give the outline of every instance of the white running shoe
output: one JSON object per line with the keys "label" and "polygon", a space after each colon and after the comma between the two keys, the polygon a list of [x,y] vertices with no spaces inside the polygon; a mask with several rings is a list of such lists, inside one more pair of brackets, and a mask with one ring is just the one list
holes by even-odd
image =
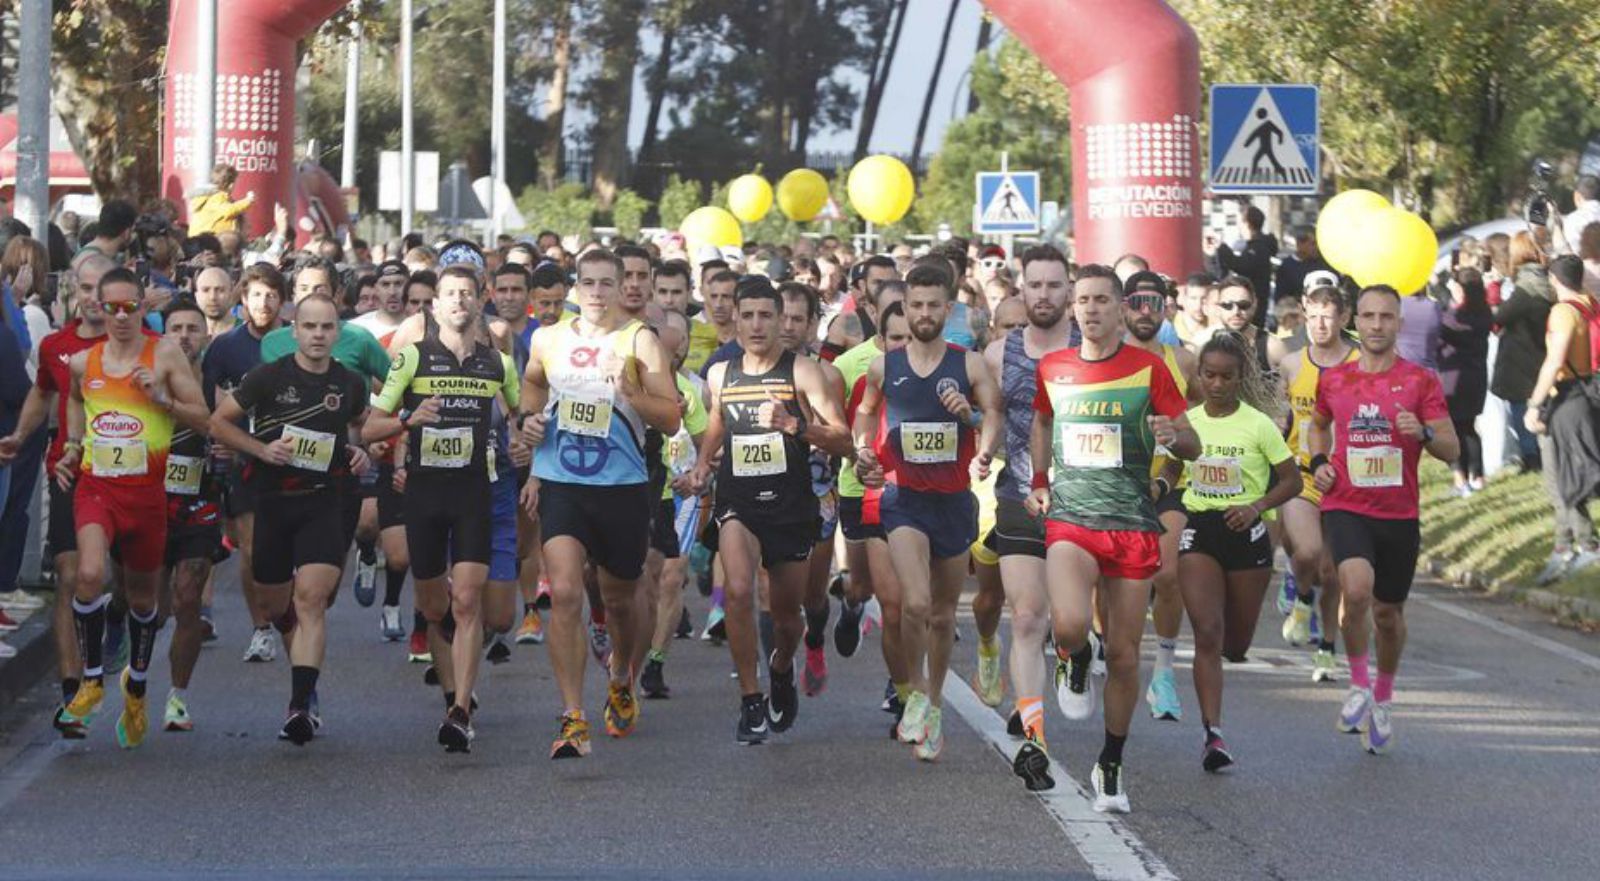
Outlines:
{"label": "white running shoe", "polygon": [[276,641],[274,637],[274,631],[269,627],[254,630],[248,647],[243,657],[244,662],[270,662],[275,660],[276,654]]}
{"label": "white running shoe", "polygon": [[10,611],[31,612],[43,608],[46,604],[45,600],[19,588],[8,592],[0,593],[0,608]]}
{"label": "white running shoe", "polygon": [[1362,735],[1364,748],[1369,754],[1380,755],[1388,753],[1392,747],[1394,735],[1391,714],[1391,705],[1386,702],[1378,702],[1374,701],[1369,712],[1368,723]]}
{"label": "white running shoe", "polygon": [[1114,765],[1105,770],[1099,762],[1095,762],[1091,775],[1092,786],[1095,796],[1093,808],[1098,813],[1117,813],[1126,814],[1132,812],[1122,775],[1122,765]]}
{"label": "white running shoe", "polygon": [[1071,661],[1057,658],[1054,677],[1059,707],[1066,718],[1074,721],[1088,719],[1093,715],[1095,703],[1094,688],[1090,671],[1092,664],[1079,666]]}
{"label": "white running shoe", "polygon": [[1372,690],[1352,686],[1342,707],[1336,725],[1337,729],[1342,733],[1353,734],[1361,732],[1365,727],[1373,701]]}

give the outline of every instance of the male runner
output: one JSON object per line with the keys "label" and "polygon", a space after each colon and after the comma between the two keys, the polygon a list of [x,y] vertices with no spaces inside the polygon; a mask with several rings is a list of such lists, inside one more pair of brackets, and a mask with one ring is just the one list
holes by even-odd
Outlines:
{"label": "male runner", "polygon": [[1080,269],[1073,296],[1074,313],[1083,335],[1082,346],[1046,355],[1040,362],[1031,441],[1032,476],[1031,513],[1046,515],[1046,582],[1050,593],[1057,660],[1055,679],[1062,712],[1070,719],[1086,719],[1093,713],[1089,632],[1096,582],[1105,598],[1105,739],[1092,774],[1096,811],[1128,812],[1129,806],[1123,774],[1123,749],[1138,696],[1140,647],[1153,576],[1160,569],[1159,523],[1150,494],[1150,467],[1157,445],[1188,461],[1197,455],[1200,443],[1184,416],[1186,404],[1163,360],[1122,342],[1126,331],[1122,285],[1110,268],[1093,263]]}
{"label": "male runner", "polygon": [[[257,509],[254,521],[254,577],[268,615],[286,639],[291,662],[291,694],[280,738],[301,746],[311,740],[320,722],[314,694],[325,658],[326,636],[325,613],[336,591],[348,547],[342,493],[347,491],[346,474],[364,472],[370,464],[357,438],[368,411],[366,382],[331,356],[340,328],[337,305],[325,294],[308,293],[297,304],[293,334],[298,348],[293,356],[265,362],[247,374],[231,395],[222,399],[210,422],[211,436],[255,461],[249,478],[256,486]],[[239,427],[248,417],[250,430]]]}
{"label": "male runner", "polygon": [[[520,562],[519,583],[524,613],[515,639],[520,644],[544,643],[545,637],[540,611],[549,609],[551,601],[548,580],[543,577],[542,548],[537,521],[526,509],[519,505],[518,549]],[[532,332],[541,327],[554,326],[568,315],[566,275],[555,263],[543,262],[533,269],[531,278],[530,309],[535,324],[527,329],[530,348]]]}
{"label": "male runner", "polygon": [[[1285,540],[1298,592],[1294,606],[1282,625],[1282,638],[1291,645],[1301,645],[1311,640],[1310,623],[1316,588],[1320,588],[1320,634],[1313,660],[1312,682],[1332,681],[1336,676],[1335,654],[1340,596],[1338,576],[1324,540],[1320,510],[1322,494],[1309,479],[1301,493],[1282,507]],[[1292,419],[1287,440],[1303,471],[1310,473],[1310,426],[1315,416],[1317,389],[1322,371],[1359,358],[1359,349],[1343,335],[1349,312],[1338,288],[1324,285],[1313,288],[1305,294],[1303,306],[1308,343],[1297,355],[1286,358],[1280,367],[1285,382]]]}
{"label": "male runner", "polygon": [[491,546],[491,483],[499,479],[495,465],[497,438],[492,428],[496,397],[504,400],[507,412],[516,412],[520,391],[512,358],[480,339],[479,330],[481,288],[476,268],[455,264],[441,270],[438,292],[424,338],[398,351],[381,394],[374,402],[375,415],[362,431],[369,442],[406,430],[405,528],[418,605],[432,626],[442,622],[448,610],[455,622],[455,633],[450,652],[450,670],[455,697],[437,736],[447,752],[468,752],[475,735],[470,723],[471,701],[483,644],[482,591],[488,577]]}
{"label": "male runner", "polygon": [[577,261],[579,315],[534,333],[531,358],[523,381],[523,428],[527,442],[536,449],[533,473],[523,491],[523,506],[538,512],[554,603],[549,636],[550,656],[564,702],[560,733],[552,747],[552,758],[581,757],[590,752],[589,726],[581,708],[585,642],[580,624],[584,596],[583,569],[592,561],[597,570],[606,613],[616,635],[605,715],[608,733],[617,738],[632,733],[638,713],[627,663],[633,652],[635,591],[646,553],[651,509],[643,430],[647,424],[666,434],[675,434],[681,422],[670,362],[655,336],[636,321],[623,322],[617,305],[622,269],[621,261],[609,251],[594,248]]}
{"label": "male runner", "polygon": [[907,275],[904,307],[913,337],[907,348],[875,358],[869,369],[864,394],[853,421],[858,470],[885,484],[880,510],[894,571],[902,589],[900,628],[909,692],[897,735],[902,742],[916,745],[916,758],[932,762],[942,751],[942,688],[954,639],[955,615],[977,529],[977,503],[969,488],[972,478],[983,480],[1004,431],[1000,392],[981,355],[946,342],[942,333],[955,296],[955,281],[944,265],[916,264]]}
{"label": "male runner", "polygon": [[1072,287],[1067,258],[1053,246],[1041,245],[1023,250],[1020,299],[1026,306],[1028,326],[991,343],[984,353],[992,373],[998,376],[1005,409],[1005,464],[996,483],[996,521],[990,539],[999,558],[1001,578],[1011,615],[1011,645],[1009,663],[1019,734],[1027,740],[1014,758],[1014,770],[1031,790],[1049,789],[1054,785],[1045,748],[1043,702],[1045,637],[1050,625],[1050,594],[1046,587],[1044,523],[1024,506],[1032,486],[1031,440],[1039,360],[1048,354],[1078,344],[1077,324],[1067,309]]}
{"label": "male runner", "polygon": [[[1456,458],[1460,450],[1437,373],[1399,357],[1395,345],[1400,327],[1400,295],[1390,286],[1364,287],[1356,302],[1355,326],[1360,338],[1360,358],[1321,371],[1310,435],[1311,464],[1317,490],[1322,493],[1323,530],[1337,570],[1343,613],[1340,623],[1350,669],[1351,687],[1336,726],[1345,733],[1362,732],[1365,750],[1380,755],[1392,747],[1391,700],[1406,633],[1403,609],[1410,590],[1420,547],[1418,465],[1423,451],[1446,463]],[[1368,676],[1368,613],[1375,623],[1378,671],[1375,683]]]}
{"label": "male runner", "polygon": [[402,323],[407,314],[405,291],[409,277],[409,272],[401,261],[389,260],[379,265],[376,270],[379,307],[375,310],[363,314],[354,319],[354,323],[371,333],[387,349],[389,339]]}
{"label": "male runner", "polygon": [[690,356],[687,363],[691,369],[704,378],[707,374],[706,366],[714,352],[734,340],[736,335],[734,293],[740,276],[724,267],[705,278],[702,285],[701,292],[705,305],[699,324],[711,329],[710,333],[704,330],[696,331],[692,324]]}
{"label": "male runner", "polygon": [[238,293],[228,272],[220,267],[207,267],[195,277],[195,301],[206,319],[206,336],[208,340],[219,336],[237,327],[242,320],[234,314],[234,308],[239,305]]}
{"label": "male runner", "polygon": [[[714,463],[718,463],[714,516],[719,528],[718,547],[726,576],[725,601],[727,640],[737,671],[742,703],[736,726],[736,742],[749,745],[764,742],[770,731],[782,733],[792,726],[799,707],[793,661],[804,627],[801,614],[808,573],[807,563],[818,529],[818,500],[811,487],[810,446],[842,455],[848,451],[849,437],[838,401],[829,394],[825,376],[814,363],[783,348],[779,329],[784,301],[768,279],[751,275],[740,283],[736,303],[740,356],[712,367],[708,379],[712,404],[695,471],[695,488],[707,487]],[[760,689],[755,611],[757,569],[767,570],[774,645],[768,664],[771,702]]]}

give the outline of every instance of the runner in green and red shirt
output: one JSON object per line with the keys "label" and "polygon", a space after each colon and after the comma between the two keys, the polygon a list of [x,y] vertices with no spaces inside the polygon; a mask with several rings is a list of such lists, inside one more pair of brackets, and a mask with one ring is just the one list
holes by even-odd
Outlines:
{"label": "runner in green and red shirt", "polygon": [[1029,510],[1046,516],[1047,579],[1053,611],[1058,701],[1068,719],[1087,719],[1093,712],[1088,633],[1093,612],[1092,593],[1097,581],[1103,585],[1106,664],[1105,742],[1092,774],[1097,812],[1130,810],[1122,774],[1122,751],[1139,691],[1139,650],[1153,577],[1160,565],[1159,538],[1161,528],[1150,493],[1149,470],[1158,445],[1186,461],[1198,456],[1199,440],[1185,418],[1186,400],[1160,356],[1124,343],[1123,291],[1119,280],[1107,266],[1087,265],[1081,268],[1072,295],[1074,314],[1084,336],[1080,347],[1047,354],[1039,363],[1031,448],[1033,471]]}

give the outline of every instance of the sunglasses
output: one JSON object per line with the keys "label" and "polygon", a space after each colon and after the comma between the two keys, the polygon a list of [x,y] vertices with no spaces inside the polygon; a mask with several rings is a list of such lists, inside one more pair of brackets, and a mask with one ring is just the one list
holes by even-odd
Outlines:
{"label": "sunglasses", "polygon": [[1146,293],[1144,294],[1136,294],[1128,297],[1128,303],[1131,309],[1138,311],[1148,309],[1152,311],[1157,311],[1163,309],[1165,304],[1164,296],[1157,294]]}
{"label": "sunglasses", "polygon": [[980,261],[980,265],[988,269],[997,269],[1002,268],[1005,264],[1004,260],[997,258],[988,258]]}
{"label": "sunglasses", "polygon": [[102,302],[101,307],[105,314],[113,316],[117,315],[130,316],[135,315],[142,307],[142,303],[135,301],[119,301],[115,302]]}
{"label": "sunglasses", "polygon": [[1223,310],[1229,311],[1244,312],[1252,310],[1254,306],[1253,302],[1249,301],[1236,301],[1220,301],[1217,306]]}

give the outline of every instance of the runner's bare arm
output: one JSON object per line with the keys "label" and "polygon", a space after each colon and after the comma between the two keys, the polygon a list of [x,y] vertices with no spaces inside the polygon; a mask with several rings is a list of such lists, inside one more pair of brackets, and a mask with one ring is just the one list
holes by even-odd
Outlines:
{"label": "runner's bare arm", "polygon": [[169,401],[166,406],[177,420],[192,431],[203,434],[207,432],[210,412],[205,403],[202,390],[186,358],[178,346],[164,339],[156,348],[156,366],[159,374],[164,374]]}
{"label": "runner's bare arm", "polygon": [[634,338],[634,357],[638,367],[638,386],[633,385],[625,370],[618,383],[619,391],[628,396],[630,403],[646,423],[666,435],[674,435],[682,424],[676,384],[673,378],[669,360],[655,333],[639,333]]}
{"label": "runner's bare arm", "polygon": [[1047,507],[1049,498],[1048,479],[1052,458],[1051,439],[1051,427],[1052,417],[1041,410],[1036,409],[1030,433],[1030,457],[1032,466],[1033,484],[1028,500],[1028,506],[1034,515],[1042,515]]}
{"label": "runner's bare arm", "polygon": [[1191,403],[1200,403],[1203,399],[1203,394],[1197,381],[1198,358],[1192,351],[1180,346],[1173,349],[1176,362],[1186,382],[1187,398]]}
{"label": "runner's bare arm", "polygon": [[86,367],[86,353],[81,352],[72,356],[69,365],[70,380],[68,404],[65,408],[66,424],[60,428],[66,433],[63,454],[58,462],[55,475],[59,486],[64,489],[71,485],[80,467],[86,421],[86,415],[81,387],[82,377]]}
{"label": "runner's bare arm", "polygon": [[[812,446],[835,455],[848,456],[852,450],[851,427],[847,425],[839,397],[832,394],[824,371],[816,363],[806,359],[795,359],[795,378],[798,389],[815,418],[804,429],[800,437]],[[842,374],[839,383],[842,388]]]}
{"label": "runner's bare arm", "polygon": [[879,424],[878,411],[882,404],[882,386],[884,366],[884,357],[880,355],[874,358],[864,379],[862,397],[857,407],[852,428],[857,474],[864,484],[871,486],[881,483],[882,477],[875,447]]}
{"label": "runner's bare arm", "polygon": [[1004,405],[996,376],[989,368],[984,358],[969,352],[966,359],[966,365],[976,404],[982,412],[982,420],[979,431],[978,454],[988,460],[992,459],[1004,437]]}
{"label": "runner's bare arm", "polygon": [[707,392],[709,399],[706,428],[698,441],[698,454],[693,475],[694,490],[701,493],[709,482],[712,467],[721,449],[726,431],[720,405],[720,389],[725,377],[727,361],[711,366],[706,378]]}
{"label": "runner's bare arm", "polygon": [[270,446],[247,433],[239,424],[247,415],[232,396],[219,397],[217,408],[209,417],[208,433],[215,440],[239,452],[244,453],[262,461],[274,461]]}
{"label": "runner's bare arm", "polygon": [[1180,414],[1170,419],[1170,424],[1174,435],[1171,441],[1165,444],[1175,456],[1186,461],[1192,461],[1200,455],[1202,449],[1197,433],[1190,424],[1185,414]]}

